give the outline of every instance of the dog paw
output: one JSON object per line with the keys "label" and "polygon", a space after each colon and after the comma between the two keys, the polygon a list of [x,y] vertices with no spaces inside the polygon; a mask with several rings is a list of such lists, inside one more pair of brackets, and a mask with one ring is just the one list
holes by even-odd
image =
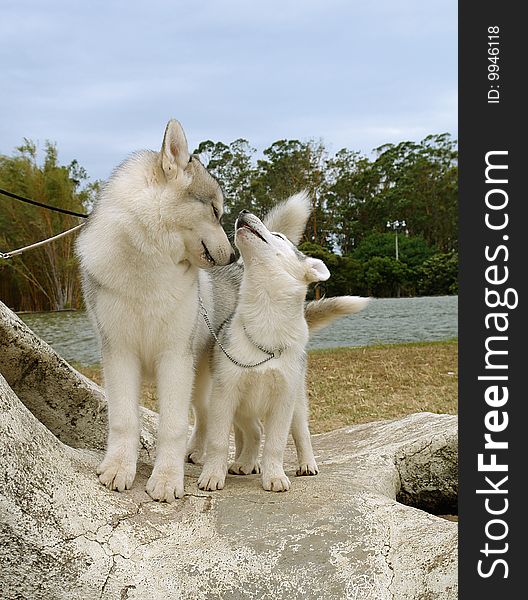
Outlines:
{"label": "dog paw", "polygon": [[197,449],[193,450],[194,449],[190,449],[187,451],[186,458],[186,462],[193,464],[203,464],[204,460],[204,456],[202,452],[201,451]]}
{"label": "dog paw", "polygon": [[261,470],[260,464],[257,462],[242,463],[237,461],[234,461],[229,468],[229,474],[241,475],[260,474]]}
{"label": "dog paw", "polygon": [[106,457],[98,467],[96,472],[99,476],[99,481],[104,485],[111,490],[116,490],[120,492],[131,488],[136,472],[136,461],[132,459],[122,456],[111,456]]}
{"label": "dog paw", "polygon": [[203,490],[210,491],[220,490],[224,488],[226,475],[225,470],[220,469],[216,469],[204,467],[198,479],[198,487]]}
{"label": "dog paw", "polygon": [[153,500],[171,503],[176,499],[184,497],[184,483],[183,472],[176,469],[163,469],[157,470],[155,468],[146,484],[146,490]]}
{"label": "dog paw", "polygon": [[205,439],[204,435],[194,430],[187,444],[186,457],[186,461],[193,464],[203,464],[205,456]]}
{"label": "dog paw", "polygon": [[270,476],[262,476],[262,482],[263,488],[268,491],[281,492],[288,491],[290,488],[290,481],[286,475],[284,473],[280,474],[274,474]]}
{"label": "dog paw", "polygon": [[315,460],[300,464],[296,472],[296,476],[313,476],[318,474],[319,470]]}

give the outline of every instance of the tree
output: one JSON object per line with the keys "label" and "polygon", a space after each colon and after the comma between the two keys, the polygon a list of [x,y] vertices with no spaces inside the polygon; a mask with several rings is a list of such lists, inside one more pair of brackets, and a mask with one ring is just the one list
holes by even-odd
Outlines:
{"label": "tree", "polygon": [[[78,271],[73,251],[74,236],[67,236],[59,240],[3,262],[0,267],[2,275],[2,292],[5,299],[20,310],[57,310],[81,305],[81,297]],[[95,186],[82,186],[88,176],[75,160],[69,165],[59,165],[56,145],[46,141],[42,165],[37,162],[37,146],[27,138],[12,157],[0,155],[0,186],[22,196],[37,199],[45,203],[82,213],[93,200]],[[0,243],[3,248],[10,250],[51,237],[80,223],[77,218],[2,198],[0,202]]]}
{"label": "tree", "polygon": [[335,156],[327,161],[326,165],[328,185],[326,192],[326,207],[331,217],[331,237],[334,249],[345,255],[350,253],[353,249],[372,228],[372,224],[383,218],[377,215],[375,197],[378,181],[378,175],[372,167],[371,161],[359,153],[343,148],[337,152]]}
{"label": "tree", "polygon": [[[441,258],[427,263],[438,252],[450,256],[457,248],[458,215],[457,206],[458,155],[455,141],[447,134],[429,135],[420,142],[407,141],[379,146],[373,159],[345,147],[330,157],[322,141],[283,139],[270,144],[257,161],[256,150],[243,138],[229,143],[207,140],[200,143],[195,152],[224,189],[225,201],[223,224],[229,236],[234,235],[234,222],[240,210],[247,209],[262,217],[278,202],[303,189],[309,190],[313,209],[303,240],[316,245],[308,252],[328,251],[324,260],[331,266],[332,279],[316,288],[328,294],[364,293],[376,289],[378,294],[419,293],[454,293],[457,288],[453,270],[456,259]],[[18,309],[40,310],[79,306],[81,301],[79,281],[73,253],[73,237],[67,237],[51,245],[1,264],[0,292],[7,302]],[[36,144],[25,139],[13,156],[0,156],[0,185],[16,193],[73,210],[90,212],[99,182],[89,183],[85,170],[75,161],[68,165],[60,165],[55,144],[46,143],[44,159],[39,164]],[[76,224],[76,219],[27,206],[2,198],[0,202],[0,248],[7,250],[49,237]],[[372,259],[394,259],[394,233],[387,233],[386,223],[395,219],[407,221],[408,235],[398,235],[400,267]]]}
{"label": "tree", "polygon": [[326,246],[329,242],[329,219],[324,207],[325,177],[325,172],[324,168],[326,153],[323,143],[319,141],[279,140],[263,151],[265,158],[257,161],[257,169],[252,185],[252,189],[260,214],[264,214],[279,201],[305,189],[309,191],[312,202],[312,213],[306,229],[306,240]]}
{"label": "tree", "polygon": [[418,290],[421,295],[441,295],[454,294],[458,293],[458,255],[456,252],[436,254],[424,262],[418,271]]}
{"label": "tree", "polygon": [[405,263],[398,261],[393,258],[383,257],[373,257],[364,264],[364,276],[369,295],[377,297],[387,297],[399,295],[401,288],[409,284],[412,277],[412,272]]}
{"label": "tree", "polygon": [[[385,233],[373,233],[364,238],[356,247],[352,254],[353,257],[360,261],[366,261],[371,258],[377,256],[383,256],[391,258],[395,258],[395,233],[383,232]],[[428,245],[426,241],[420,236],[407,236],[400,233],[398,236],[399,260],[411,268],[417,267],[434,254],[436,249]]]}
{"label": "tree", "polygon": [[385,225],[385,221],[397,219],[406,220],[410,235],[421,235],[431,246],[435,246],[445,252],[457,248],[458,210],[457,181],[458,173],[457,159],[458,155],[454,142],[448,134],[429,135],[419,143],[403,142],[397,145],[389,144],[377,148],[378,157],[373,165],[379,176],[379,189],[377,197],[384,218],[379,220],[376,230],[381,231]]}
{"label": "tree", "polygon": [[257,210],[252,190],[252,183],[254,175],[253,157],[256,151],[249,144],[247,140],[238,139],[227,145],[221,142],[203,141],[193,153],[200,155],[200,159],[206,167],[219,182],[223,190],[225,199],[223,225],[230,237],[234,231],[234,223],[240,211],[244,209],[253,211]]}

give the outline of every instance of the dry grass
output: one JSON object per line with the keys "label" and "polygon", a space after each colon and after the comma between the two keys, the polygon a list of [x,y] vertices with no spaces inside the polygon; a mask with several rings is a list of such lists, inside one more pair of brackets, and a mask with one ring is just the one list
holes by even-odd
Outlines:
{"label": "dry grass", "polygon": [[[142,392],[140,402],[143,406],[152,410],[158,411],[157,401],[155,391],[155,386],[152,384],[144,384],[142,387]],[[74,363],[71,364],[80,372],[93,381],[102,386],[103,386],[103,377],[100,365],[84,366]]]}
{"label": "dry grass", "polygon": [[444,342],[333,349],[311,352],[309,356],[308,383],[311,416],[310,427],[314,434],[353,424],[383,419],[397,418],[415,412],[428,412],[457,414],[458,345],[456,341]]}
{"label": "dry grass", "polygon": [[[456,341],[450,341],[321,350],[309,352],[308,389],[310,401],[310,429],[314,434],[357,423],[400,417],[415,412],[428,412],[457,414],[458,345]],[[144,386],[141,403],[147,407],[157,411],[156,397],[151,386]],[[87,367],[76,367],[96,383],[101,383],[101,371],[99,366]]]}

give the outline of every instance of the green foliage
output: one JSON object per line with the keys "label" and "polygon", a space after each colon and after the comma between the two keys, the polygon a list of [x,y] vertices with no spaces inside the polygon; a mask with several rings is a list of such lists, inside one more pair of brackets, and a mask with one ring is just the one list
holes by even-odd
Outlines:
{"label": "green foliage", "polygon": [[[318,286],[322,293],[327,296],[346,295],[359,295],[367,293],[364,275],[364,270],[361,262],[351,257],[336,255],[320,245],[309,242],[304,242],[298,247],[302,252],[308,256],[318,258],[323,261],[330,270],[331,276],[329,280],[319,283]],[[313,292],[309,294],[309,298],[313,297]]]}
{"label": "green foliage", "polygon": [[448,134],[430,135],[420,142],[402,142],[396,145],[388,144],[378,148],[376,158],[370,159],[357,152],[345,148],[330,156],[321,141],[279,140],[263,151],[263,157],[254,161],[255,151],[245,140],[237,140],[229,145],[219,142],[202,142],[198,148],[204,162],[219,179],[226,193],[226,222],[230,228],[241,207],[263,214],[277,202],[303,189],[309,190],[313,204],[313,213],[305,233],[305,238],[344,255],[352,254],[364,239],[374,233],[386,233],[386,221],[396,219],[407,220],[409,238],[422,238],[433,251],[450,251],[457,248],[458,213],[457,208],[457,181],[458,173],[456,144]]}
{"label": "green foliage", "polygon": [[[14,308],[27,310],[45,310],[66,308],[79,305],[81,296],[77,266],[73,258],[73,237],[68,236],[53,243],[0,263],[1,282],[0,287],[2,299]],[[88,177],[85,171],[75,160],[69,165],[59,165],[56,146],[49,142],[45,143],[43,161],[38,164],[36,144],[26,139],[11,158],[0,154],[0,187],[29,198],[37,199],[45,203],[83,213],[91,205],[97,185],[83,185]],[[17,202],[2,196],[0,200],[0,248],[7,250],[12,250],[50,237],[78,224],[79,219]]]}
{"label": "green foliage", "polygon": [[341,150],[328,163],[329,183],[327,191],[327,203],[333,214],[338,245],[344,253],[349,253],[367,236],[374,232],[383,233],[388,220],[406,220],[410,236],[422,236],[429,246],[448,251],[457,247],[458,212],[457,207],[457,153],[455,143],[448,134],[430,135],[419,143],[403,142],[397,145],[389,144],[380,147],[376,150],[378,157],[372,161],[346,149]]}
{"label": "green foliage", "polygon": [[382,297],[400,295],[402,287],[411,283],[412,272],[405,263],[385,256],[377,256],[369,259],[364,265],[364,275],[369,296]]}
{"label": "green foliage", "polygon": [[363,237],[372,231],[374,225],[385,218],[377,200],[378,184],[378,176],[370,160],[356,152],[346,149],[342,149],[336,153],[335,157],[328,160],[326,165],[327,181],[325,196],[326,209],[332,216],[332,233],[334,244],[345,255],[350,253]]}
{"label": "green foliage", "polygon": [[244,208],[255,211],[257,209],[252,191],[254,173],[251,159],[256,152],[245,139],[238,139],[228,145],[221,142],[204,141],[200,143],[194,153],[199,155],[203,163],[219,182],[223,190],[225,198],[225,213],[222,221],[224,227],[228,234],[234,232],[234,223],[239,212]]}
{"label": "green foliage", "polygon": [[279,140],[263,151],[264,159],[258,160],[252,190],[261,214],[265,213],[278,201],[283,200],[295,193],[304,190],[308,190],[312,201],[312,213],[305,232],[306,240],[325,245],[328,241],[328,215],[324,209],[325,173],[326,151],[322,142],[312,140],[305,142],[297,140]]}
{"label": "green foliage", "polygon": [[[301,247],[307,254],[321,258],[331,270],[331,278],[317,287],[325,295],[356,294],[378,296],[457,293],[457,234],[458,230],[457,189],[458,172],[456,142],[447,134],[429,135],[420,142],[407,141],[378,147],[372,159],[350,149],[342,148],[331,157],[322,141],[278,140],[265,149],[259,159],[247,139],[238,139],[230,143],[208,140],[201,142],[195,151],[223,188],[225,197],[224,227],[229,236],[233,236],[234,222],[240,210],[247,209],[262,217],[275,203],[307,188],[312,200],[312,215],[306,229]],[[78,274],[72,250],[73,238],[67,238],[1,265],[0,296],[14,308],[31,310],[78,306],[80,302]],[[25,140],[12,156],[0,156],[0,186],[21,195],[73,210],[90,212],[99,187],[99,182],[89,183],[86,171],[75,161],[68,165],[60,165],[56,145],[45,143],[43,160],[39,162],[37,147],[31,140]],[[0,198],[0,249],[9,250],[50,236],[77,224],[76,219]],[[407,221],[407,231],[398,233],[399,261],[395,261],[395,232],[387,232],[386,223],[395,219]]]}
{"label": "green foliage", "polygon": [[425,261],[420,267],[418,271],[418,292],[423,295],[435,295],[454,294],[458,293],[458,254],[455,252],[437,254]]}
{"label": "green foliage", "polygon": [[[395,232],[389,233],[373,233],[366,237],[357,245],[352,254],[357,260],[364,261],[376,256],[381,257],[395,258]],[[425,240],[420,236],[408,236],[398,232],[399,260],[404,263],[409,267],[413,268],[420,265],[435,253],[435,249],[429,246]]]}
{"label": "green foliage", "polygon": [[[458,206],[457,186],[458,182],[457,151],[454,142],[448,134],[428,136],[418,144],[411,142],[403,142],[397,145],[388,144],[377,149],[378,157],[372,166],[378,174],[380,185],[378,199],[386,215],[386,220],[401,219],[406,220],[410,235],[421,235],[431,246],[435,246],[444,252],[457,248]],[[378,229],[383,226],[383,222],[379,222]]]}

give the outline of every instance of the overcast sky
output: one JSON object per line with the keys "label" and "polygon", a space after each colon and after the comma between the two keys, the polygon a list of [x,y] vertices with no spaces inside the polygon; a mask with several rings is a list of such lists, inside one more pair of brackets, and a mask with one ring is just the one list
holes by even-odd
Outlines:
{"label": "overcast sky", "polygon": [[123,1],[76,2],[60,0],[3,0],[0,10],[0,64],[2,76],[0,99],[0,153],[10,154],[25,136],[42,144],[47,139],[57,142],[60,160],[65,164],[76,158],[93,179],[105,177],[131,150],[160,147],[165,122],[173,116],[182,122],[192,149],[205,138],[227,142],[243,137],[260,150],[280,138],[322,139],[333,153],[344,146],[367,154],[382,143],[421,139],[430,133],[449,132],[457,136],[457,2],[453,0],[296,0],[277,0]]}

